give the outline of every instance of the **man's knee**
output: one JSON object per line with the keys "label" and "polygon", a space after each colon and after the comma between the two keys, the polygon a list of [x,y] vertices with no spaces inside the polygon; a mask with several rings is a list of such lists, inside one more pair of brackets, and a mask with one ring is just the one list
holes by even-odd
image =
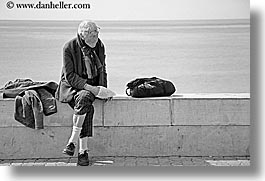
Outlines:
{"label": "man's knee", "polygon": [[90,91],[82,90],[77,93],[77,95],[73,98],[75,99],[74,114],[79,115],[83,115],[94,110],[92,105],[95,99],[95,97]]}

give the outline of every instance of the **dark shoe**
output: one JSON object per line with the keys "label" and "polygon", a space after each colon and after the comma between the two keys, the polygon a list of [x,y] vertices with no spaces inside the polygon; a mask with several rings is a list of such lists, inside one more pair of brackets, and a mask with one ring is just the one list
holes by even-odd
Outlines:
{"label": "dark shoe", "polygon": [[79,152],[78,155],[78,159],[77,166],[88,166],[89,165],[89,161],[88,154],[87,150],[85,151],[83,152],[85,153],[80,154]]}
{"label": "dark shoe", "polygon": [[75,151],[75,147],[74,143],[70,142],[72,143],[69,143],[63,151],[63,153],[69,155],[69,156],[73,156]]}

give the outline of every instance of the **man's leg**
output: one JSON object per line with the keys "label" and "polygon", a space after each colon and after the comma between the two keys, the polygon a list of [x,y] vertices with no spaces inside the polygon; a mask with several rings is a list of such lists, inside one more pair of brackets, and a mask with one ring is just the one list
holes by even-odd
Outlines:
{"label": "man's leg", "polygon": [[87,144],[89,137],[92,137],[93,125],[93,118],[94,112],[94,108],[91,104],[91,107],[89,108],[87,113],[86,114],[80,135],[79,144],[79,153],[84,153],[87,149],[88,151],[88,142]]}
{"label": "man's leg", "polygon": [[92,136],[92,126],[93,128],[92,122],[94,110],[94,108],[92,104],[95,99],[95,97],[91,92],[84,90],[80,90],[74,97],[74,104],[70,104],[73,109],[74,109],[73,122],[73,127],[71,137],[70,137],[67,145],[63,152],[63,153],[67,154],[71,156],[73,155],[75,150],[75,146],[77,145],[78,139],[79,137],[82,138],[82,141],[80,140],[81,145],[78,145],[82,148],[82,152],[84,149],[87,150],[87,138],[84,137],[91,136]]}
{"label": "man's leg", "polygon": [[68,141],[68,143],[66,147],[63,151],[63,153],[69,155],[69,156],[73,156],[75,151],[75,148],[78,142],[79,136],[81,132],[82,128],[82,125],[84,121],[86,115],[78,115],[74,114],[73,117],[73,125],[71,135]]}
{"label": "man's leg", "polygon": [[93,105],[91,105],[86,115],[84,122],[82,126],[82,129],[80,134],[79,145],[78,161],[77,165],[81,166],[85,166],[89,165],[88,145],[88,141],[89,137],[92,137],[93,122],[92,121],[93,119],[94,109]]}
{"label": "man's leg", "polygon": [[80,138],[79,141],[79,153],[82,154],[86,151],[88,151],[88,138],[90,137],[83,137],[85,138]]}
{"label": "man's leg", "polygon": [[73,117],[73,125],[71,137],[69,139],[68,143],[72,143],[71,142],[75,144],[76,145],[78,141],[79,136],[81,132],[83,123],[85,118],[86,114],[82,115],[78,115],[74,114]]}

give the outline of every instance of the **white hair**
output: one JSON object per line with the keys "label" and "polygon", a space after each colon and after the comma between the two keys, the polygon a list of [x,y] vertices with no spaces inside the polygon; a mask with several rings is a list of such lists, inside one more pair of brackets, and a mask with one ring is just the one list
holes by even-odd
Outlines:
{"label": "white hair", "polygon": [[78,27],[78,33],[82,38],[84,31],[90,31],[90,29],[94,28],[92,27],[97,27],[96,23],[90,20],[85,20],[81,22]]}

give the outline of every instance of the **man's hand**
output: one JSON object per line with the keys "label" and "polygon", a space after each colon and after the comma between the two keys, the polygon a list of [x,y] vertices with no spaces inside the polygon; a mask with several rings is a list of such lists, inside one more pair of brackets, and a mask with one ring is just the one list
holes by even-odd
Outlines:
{"label": "man's hand", "polygon": [[85,84],[84,87],[84,89],[89,91],[92,92],[96,97],[98,95],[100,88],[96,86],[92,86],[88,84]]}
{"label": "man's hand", "polygon": [[88,84],[85,84],[84,87],[84,89],[90,91],[97,97],[101,99],[103,99],[107,101],[110,101],[113,97],[113,96],[117,95],[114,92],[109,89],[102,86],[92,86]]}
{"label": "man's hand", "polygon": [[112,100],[113,98],[114,97],[110,97],[106,99],[104,99],[106,103],[107,102],[108,102]]}

